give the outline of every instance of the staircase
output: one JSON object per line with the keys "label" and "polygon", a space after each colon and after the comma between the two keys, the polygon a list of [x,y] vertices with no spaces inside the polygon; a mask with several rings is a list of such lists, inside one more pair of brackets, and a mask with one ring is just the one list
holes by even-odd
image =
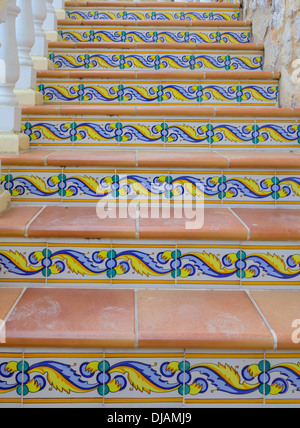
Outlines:
{"label": "staircase", "polygon": [[38,90],[44,96],[44,105],[22,108],[22,132],[30,137],[30,150],[17,155],[1,154],[1,187],[11,193],[12,205],[0,218],[0,324],[0,406],[35,406],[44,405],[121,407],[280,406],[299,406],[300,322],[300,173],[300,109],[280,108],[278,91],[280,74],[263,69],[263,45],[252,43],[251,22],[243,21],[238,3],[96,2],[66,1],[66,19],[58,20],[60,40],[49,42],[50,59],[55,70],[38,71]]}

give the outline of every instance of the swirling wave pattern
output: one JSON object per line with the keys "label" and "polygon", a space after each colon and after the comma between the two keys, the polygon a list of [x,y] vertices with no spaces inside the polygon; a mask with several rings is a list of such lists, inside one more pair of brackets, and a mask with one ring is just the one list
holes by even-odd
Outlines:
{"label": "swirling wave pattern", "polygon": [[36,89],[43,94],[45,102],[50,101],[89,102],[87,101],[110,102],[129,102],[133,101],[146,103],[157,102],[165,103],[174,101],[189,102],[206,103],[219,101],[223,103],[227,101],[240,103],[244,104],[255,101],[276,103],[278,95],[278,86],[270,85],[265,87],[257,85],[228,85],[224,86],[211,84],[206,86],[198,85],[162,84],[157,86],[152,86],[141,82],[137,85],[118,85],[114,84],[108,85],[95,85],[85,84],[71,86],[60,84],[61,85],[40,84]]}
{"label": "swirling wave pattern", "polygon": [[170,20],[174,20],[210,21],[216,20],[219,21],[224,21],[239,20],[240,13],[231,11],[217,12],[213,11],[207,12],[203,11],[191,12],[186,12],[166,11],[162,12],[148,11],[108,11],[102,12],[94,10],[84,10],[79,10],[67,11],[68,17],[75,20],[80,19],[91,20],[95,19],[112,20],[131,20],[135,21],[140,20],[162,20],[166,21]]}
{"label": "swirling wave pattern", "polygon": [[91,255],[70,249],[62,249],[53,253],[49,250],[35,251],[26,257],[17,251],[7,250],[0,250],[0,271],[4,269],[11,274],[18,276],[33,276],[41,273],[45,278],[53,275],[57,277],[67,270],[78,276],[87,277],[103,275],[107,278],[121,277],[129,272],[134,272],[142,277],[159,278],[169,275],[175,277],[192,279],[194,277],[198,278],[199,273],[208,279],[244,278],[249,279],[258,277],[263,273],[265,277],[288,280],[299,277],[300,271],[299,265],[300,255],[292,253],[285,258],[276,254],[255,252],[246,254],[243,250],[236,253],[229,253],[222,257],[211,253],[194,251],[185,253],[168,251],[163,251],[154,256],[149,252],[134,250],[128,250],[120,252],[102,250],[96,251]]}
{"label": "swirling wave pattern", "polygon": [[42,122],[31,123],[26,122],[22,124],[21,131],[30,137],[30,141],[55,141],[59,142],[69,140],[73,142],[80,140],[88,139],[99,142],[128,142],[136,138],[140,141],[147,142],[181,143],[183,146],[187,143],[198,144],[212,144],[224,141],[232,143],[249,143],[257,145],[264,143],[291,143],[300,144],[300,125],[296,123],[294,124],[265,124],[261,125],[247,124],[243,126],[239,126],[232,124],[210,124],[198,126],[197,123],[193,126],[181,124],[158,123],[154,125],[147,123],[143,124],[129,123],[104,122],[100,125],[99,122],[83,122],[78,124],[73,122],[64,122],[58,125],[52,123]]}
{"label": "swirling wave pattern", "polygon": [[[213,176],[203,179],[193,176],[184,175],[174,178],[170,176],[158,176],[151,179],[135,174],[123,176],[116,175],[103,177],[96,179],[87,173],[83,175],[67,176],[63,174],[54,175],[46,180],[37,174],[33,175],[19,173],[14,175],[12,170],[10,174],[2,174],[0,183],[4,189],[9,191],[13,198],[23,197],[26,193],[30,196],[39,196],[47,199],[57,195],[64,197],[71,201],[73,197],[78,197],[80,191],[80,199],[87,197],[101,200],[107,197],[131,199],[135,197],[150,202],[153,196],[175,200],[179,199],[184,202],[186,196],[190,196],[195,200],[203,200],[216,197],[221,200],[233,200],[242,194],[245,200],[253,201],[276,200],[284,199],[292,194],[296,197],[300,198],[300,177],[290,176],[281,178],[275,177],[265,178],[259,182],[249,177],[228,177],[221,175]],[[192,200],[188,198],[186,202]]]}
{"label": "swirling wave pattern", "polygon": [[157,70],[164,69],[200,69],[247,70],[255,70],[262,69],[263,65],[263,60],[261,55],[240,55],[202,54],[181,54],[154,55],[144,54],[114,54],[110,55],[100,53],[75,55],[67,54],[49,53],[49,59],[55,64],[55,68],[61,68],[78,69],[82,68],[89,69],[112,69],[116,68],[121,69],[153,69]]}
{"label": "swirling wave pattern", "polygon": [[160,43],[164,42],[173,43],[250,43],[250,33],[246,31],[230,31],[216,32],[211,30],[194,32],[182,31],[177,32],[173,31],[152,31],[124,30],[120,31],[112,30],[91,30],[87,31],[71,30],[59,30],[58,32],[62,39],[67,41],[82,42],[130,42],[149,43],[156,42]]}
{"label": "swirling wave pattern", "polygon": [[193,359],[181,361],[168,360],[150,365],[146,358],[141,357],[140,359],[125,359],[111,364],[109,359],[89,360],[79,363],[78,368],[71,362],[61,362],[51,359],[45,360],[36,358],[36,362],[32,364],[25,360],[20,362],[10,360],[0,363],[0,392],[2,396],[10,392],[15,391],[17,395],[39,397],[39,393],[51,386],[50,391],[54,391],[79,396],[95,391],[100,396],[119,394],[124,390],[137,392],[141,395],[163,394],[166,396],[171,393],[177,392],[178,396],[184,395],[191,398],[198,396],[204,398],[207,393],[211,393],[212,386],[215,393],[220,392],[224,393],[229,397],[238,399],[258,392],[264,396],[282,396],[289,391],[290,384],[294,387],[293,392],[298,396],[300,389],[300,363],[287,361],[272,365],[268,360],[247,364],[243,363],[241,367],[222,362],[203,361],[198,363]]}

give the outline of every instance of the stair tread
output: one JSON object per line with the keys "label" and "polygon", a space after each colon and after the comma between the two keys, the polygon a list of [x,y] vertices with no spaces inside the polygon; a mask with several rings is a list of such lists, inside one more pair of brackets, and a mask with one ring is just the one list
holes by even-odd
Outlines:
{"label": "stair tread", "polygon": [[193,212],[183,211],[181,219],[176,217],[171,207],[170,213],[165,213],[164,217],[154,218],[158,213],[147,207],[140,207],[139,221],[133,208],[115,209],[111,207],[105,212],[106,218],[102,211],[96,210],[96,202],[94,206],[21,206],[17,205],[12,207],[0,217],[0,236],[9,237],[83,239],[163,239],[229,241],[289,241],[294,242],[300,239],[300,210],[283,208],[244,208],[202,207],[203,210],[198,207],[197,215]]}
{"label": "stair tread", "polygon": [[87,26],[94,27],[142,27],[149,27],[153,28],[162,27],[164,28],[171,27],[188,28],[186,27],[197,28],[236,28],[251,27],[251,21],[236,20],[228,21],[195,21],[186,19],[184,20],[154,20],[156,21],[148,20],[111,20],[95,19],[91,20],[85,19],[78,20],[72,19],[59,19],[58,24],[60,28],[72,26],[73,27]]}
{"label": "stair tread", "polygon": [[147,43],[135,42],[77,42],[62,40],[64,41],[49,41],[48,44],[49,49],[55,48],[60,49],[60,48],[69,49],[85,49],[87,48],[93,50],[99,49],[106,50],[120,49],[125,50],[136,50],[134,49],[150,50],[152,53],[154,48],[156,51],[165,50],[174,50],[178,52],[184,49],[195,51],[209,50],[226,51],[224,52],[237,51],[251,51],[255,50],[262,51],[264,50],[264,44],[260,43],[234,43],[236,42],[228,43],[186,43],[180,42],[175,44],[167,42],[161,43],[151,42]]}
{"label": "stair tread", "polygon": [[280,72],[258,71],[231,71],[229,74],[227,71],[217,70],[213,71],[181,70],[159,70],[155,71],[149,70],[140,71],[122,70],[46,70],[46,71],[37,71],[37,79],[91,79],[122,79],[122,81],[134,79],[144,80],[148,79],[152,81],[164,79],[189,80],[225,80],[231,82],[237,79],[252,80],[278,80],[280,77]]}
{"label": "stair tread", "polygon": [[173,9],[184,8],[190,9],[200,8],[198,9],[206,8],[223,9],[223,8],[234,9],[235,10],[240,8],[240,2],[234,3],[210,2],[195,3],[189,2],[166,2],[161,1],[155,2],[148,1],[144,2],[137,2],[139,1],[132,2],[120,1],[112,2],[90,1],[65,1],[65,8],[74,7],[85,7],[106,8],[120,8],[118,7],[127,8],[145,8],[149,7],[156,8],[162,8],[164,7]]}
{"label": "stair tread", "polygon": [[270,290],[254,291],[234,290],[145,290],[103,289],[39,288],[34,287],[9,289],[1,286],[0,291],[0,318],[5,320],[5,343],[0,346],[22,347],[125,348],[205,349],[280,350],[297,350],[300,345],[291,340],[291,324],[297,318],[300,301],[300,290]]}
{"label": "stair tread", "polygon": [[23,115],[35,115],[40,116],[57,115],[68,116],[72,115],[111,116],[138,116],[173,117],[196,117],[200,118],[209,117],[248,117],[300,118],[300,108],[261,107],[251,107],[247,106],[243,107],[209,107],[197,105],[193,106],[161,106],[163,105],[143,106],[118,105],[112,106],[103,105],[96,106],[74,105],[70,106],[64,105],[45,105],[43,106],[23,106],[22,111]]}
{"label": "stair tread", "polygon": [[128,150],[78,149],[44,150],[38,149],[25,151],[18,154],[0,154],[0,159],[2,166],[58,166],[65,167],[69,166],[78,167],[127,167],[158,168],[162,167],[169,168],[244,168],[271,169],[296,169],[300,168],[300,150],[227,150],[184,150]]}

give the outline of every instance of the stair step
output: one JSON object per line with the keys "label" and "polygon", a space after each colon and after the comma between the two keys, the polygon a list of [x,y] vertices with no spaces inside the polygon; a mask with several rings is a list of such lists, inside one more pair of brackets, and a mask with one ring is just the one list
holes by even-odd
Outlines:
{"label": "stair step", "polygon": [[[8,289],[0,288],[0,295],[5,303],[0,306],[0,316],[7,317],[6,326],[6,346],[17,347],[93,348],[166,349],[203,349],[220,350],[229,349],[256,350],[260,349],[269,350],[296,350],[300,346],[291,342],[291,324],[297,315],[296,302],[300,303],[300,291],[252,291],[247,293],[239,290],[226,291],[200,290],[138,290],[135,295],[134,290],[103,290],[39,289],[38,288],[16,288],[12,293]],[[276,316],[275,308],[279,310],[280,316]],[[189,328],[193,321],[193,334]],[[176,318],[176,329],[173,328]]]}
{"label": "stair step", "polygon": [[174,44],[181,43],[227,43],[225,44],[236,43],[245,44],[251,41],[251,21],[191,21],[187,20],[183,21],[174,20],[170,21],[155,21],[155,28],[153,29],[154,22],[150,21],[134,21],[114,20],[113,22],[102,20],[80,20],[67,19],[58,21],[59,28],[58,33],[62,38],[63,41],[84,42],[120,43],[136,42],[145,44],[152,43],[170,43]]}
{"label": "stair step", "polygon": [[167,21],[172,20],[213,21],[211,20],[224,21],[239,20],[240,16],[240,4],[225,4],[221,5],[214,2],[209,3],[192,5],[183,2],[178,6],[168,2],[156,2],[155,6],[146,6],[138,2],[132,3],[121,2],[113,3],[93,2],[91,6],[91,2],[66,2],[66,13],[69,19],[108,20],[146,20],[150,20],[155,23],[159,20]]}
{"label": "stair step", "polygon": [[52,151],[34,150],[18,155],[0,155],[2,166],[0,182],[2,189],[11,192],[12,203],[41,204],[89,204],[93,205],[97,203],[122,205],[126,203],[131,204],[151,205],[159,203],[164,205],[200,203],[212,205],[225,204],[229,207],[248,204],[252,206],[266,205],[270,206],[289,205],[294,206],[300,204],[300,176],[298,171],[300,164],[300,151],[286,152],[282,151],[268,152],[264,151],[244,152],[226,151],[222,152],[206,151],[169,152],[140,150],[134,151],[80,151],[72,149]]}
{"label": "stair step", "polygon": [[64,41],[62,42],[49,42],[49,58],[54,64],[56,69],[91,69],[101,70],[107,69],[152,70],[171,69],[188,70],[246,70],[253,71],[263,69],[263,45],[254,43],[232,43],[228,44],[222,43],[179,43],[175,46],[171,43],[126,43],[120,42],[106,43],[72,42]]}
{"label": "stair step", "polygon": [[295,241],[299,240],[300,231],[299,226],[299,209],[271,208],[263,208],[257,209],[245,208],[205,207],[201,213],[194,212],[195,224],[184,211],[181,218],[176,218],[172,209],[165,218],[159,218],[151,217],[151,209],[141,209],[139,213],[130,211],[127,207],[124,211],[108,212],[107,218],[99,218],[94,206],[48,206],[38,207],[14,206],[0,217],[0,236],[7,237],[95,239],[159,239],[174,240],[179,239],[194,240],[192,239],[219,241]]}
{"label": "stair step", "polygon": [[217,149],[258,148],[262,149],[267,148],[285,149],[298,147],[300,136],[300,109],[264,107],[216,107],[186,106],[182,107],[166,106],[49,106],[23,107],[23,114],[22,131],[30,137],[32,147],[57,148],[72,146],[93,147],[146,148],[150,149],[182,147],[187,148],[212,148]]}
{"label": "stair step", "polygon": [[[174,104],[187,105],[191,104],[212,105],[240,105],[277,106],[278,96],[278,85],[279,73],[264,72],[232,72],[228,78],[227,72],[167,71],[125,71],[121,72],[115,71],[62,71],[57,70],[38,74],[37,90],[42,93],[46,104],[77,104],[100,105],[109,103],[118,105],[127,104],[140,105],[145,104]],[[213,79],[208,79],[211,73]]]}

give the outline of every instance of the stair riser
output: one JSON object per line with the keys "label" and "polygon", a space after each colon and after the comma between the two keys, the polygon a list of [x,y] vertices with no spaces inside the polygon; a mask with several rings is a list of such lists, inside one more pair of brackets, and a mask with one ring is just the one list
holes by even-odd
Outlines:
{"label": "stair riser", "polygon": [[128,203],[133,207],[136,203],[145,206],[161,203],[167,208],[170,204],[190,206],[191,203],[212,205],[217,204],[225,204],[229,206],[248,205],[252,207],[264,205],[270,206],[287,205],[298,206],[300,202],[300,176],[299,171],[219,170],[220,171],[207,170],[199,171],[174,169],[170,170],[148,169],[131,169],[71,168],[2,167],[1,182],[2,189],[7,190],[12,194],[12,203],[45,204],[88,204],[107,203],[121,205]]}
{"label": "stair riser", "polygon": [[238,81],[229,83],[214,81],[187,81],[183,82],[177,81],[157,82],[133,81],[102,81],[100,85],[94,80],[87,79],[72,81],[63,79],[55,80],[39,80],[37,90],[42,93],[46,104],[69,104],[96,105],[115,104],[119,105],[129,104],[133,105],[162,104],[172,104],[191,105],[195,104],[206,105],[244,105],[277,106],[278,98],[278,81]]}
{"label": "stair riser", "polygon": [[77,7],[79,8],[70,8],[66,11],[68,18],[78,20],[93,20],[97,19],[110,20],[134,20],[132,21],[149,20],[153,21],[160,20],[164,21],[173,20],[177,20],[206,21],[216,20],[217,21],[224,21],[239,20],[241,12],[237,11],[223,9],[221,10],[213,11],[209,9],[201,8],[194,10],[181,11],[164,8],[155,12],[151,9],[141,8],[135,9],[133,8],[125,10],[119,9],[107,9],[104,11],[95,10],[95,8]]}
{"label": "stair riser", "polygon": [[54,64],[56,69],[79,70],[91,69],[94,70],[157,70],[199,70],[203,71],[208,70],[245,70],[249,71],[254,70],[262,70],[263,66],[263,59],[261,51],[234,51],[236,52],[212,51],[198,52],[185,50],[181,51],[167,51],[159,52],[159,47],[156,51],[142,51],[132,50],[130,53],[122,50],[93,50],[92,44],[87,54],[83,50],[73,49],[56,49],[50,48],[49,58]]}
{"label": "stair riser", "polygon": [[74,118],[64,117],[29,117],[23,116],[22,132],[29,135],[31,147],[53,148],[68,147],[91,147],[150,148],[225,148],[231,149],[244,148],[271,148],[282,149],[299,147],[300,139],[300,120],[268,119],[264,120],[246,119],[233,119],[215,120],[210,118],[199,120],[190,119],[150,118],[144,117],[139,119],[123,118],[116,116],[115,119],[88,117],[79,116]]}
{"label": "stair riser", "polygon": [[94,28],[91,30],[84,28],[67,26],[67,28],[63,28],[58,31],[63,40],[77,42],[127,42],[150,43],[156,42],[159,43],[221,43],[250,43],[251,39],[250,28],[245,27],[240,29],[232,28],[221,29],[211,28],[187,30],[187,28],[177,29],[168,28],[155,31],[138,29],[133,27],[132,29],[125,27],[121,30],[119,27],[100,29]]}
{"label": "stair riser", "polygon": [[1,286],[22,286],[39,287],[43,285],[54,287],[79,287],[154,288],[188,288],[203,289],[208,288],[263,289],[280,287],[299,289],[300,283],[300,271],[299,266],[300,246],[290,242],[239,242],[173,241],[79,240],[50,240],[16,239],[4,239],[0,246]]}
{"label": "stair riser", "polygon": [[[0,406],[19,407],[43,406],[48,407],[57,406],[110,408],[111,412],[99,418],[104,423],[111,418],[117,423],[125,420],[137,425],[136,418],[141,416],[132,409],[144,407],[141,417],[158,424],[173,421],[182,424],[187,423],[198,415],[187,407],[218,407],[222,406],[231,407],[273,407],[281,404],[298,406],[300,393],[293,385],[294,379],[298,377],[298,370],[300,355],[296,351],[292,354],[269,350],[266,354],[258,349],[237,352],[231,351],[218,352],[214,350],[172,349],[123,350],[107,349],[43,349],[39,348],[27,349],[2,348],[0,356],[0,365],[4,373],[0,378],[11,387],[9,391],[2,391]],[[130,415],[123,412],[115,412],[112,406],[131,408]],[[180,409],[175,412],[163,410],[167,406]],[[14,369],[4,372],[6,366]],[[145,407],[149,407],[149,414]]]}

